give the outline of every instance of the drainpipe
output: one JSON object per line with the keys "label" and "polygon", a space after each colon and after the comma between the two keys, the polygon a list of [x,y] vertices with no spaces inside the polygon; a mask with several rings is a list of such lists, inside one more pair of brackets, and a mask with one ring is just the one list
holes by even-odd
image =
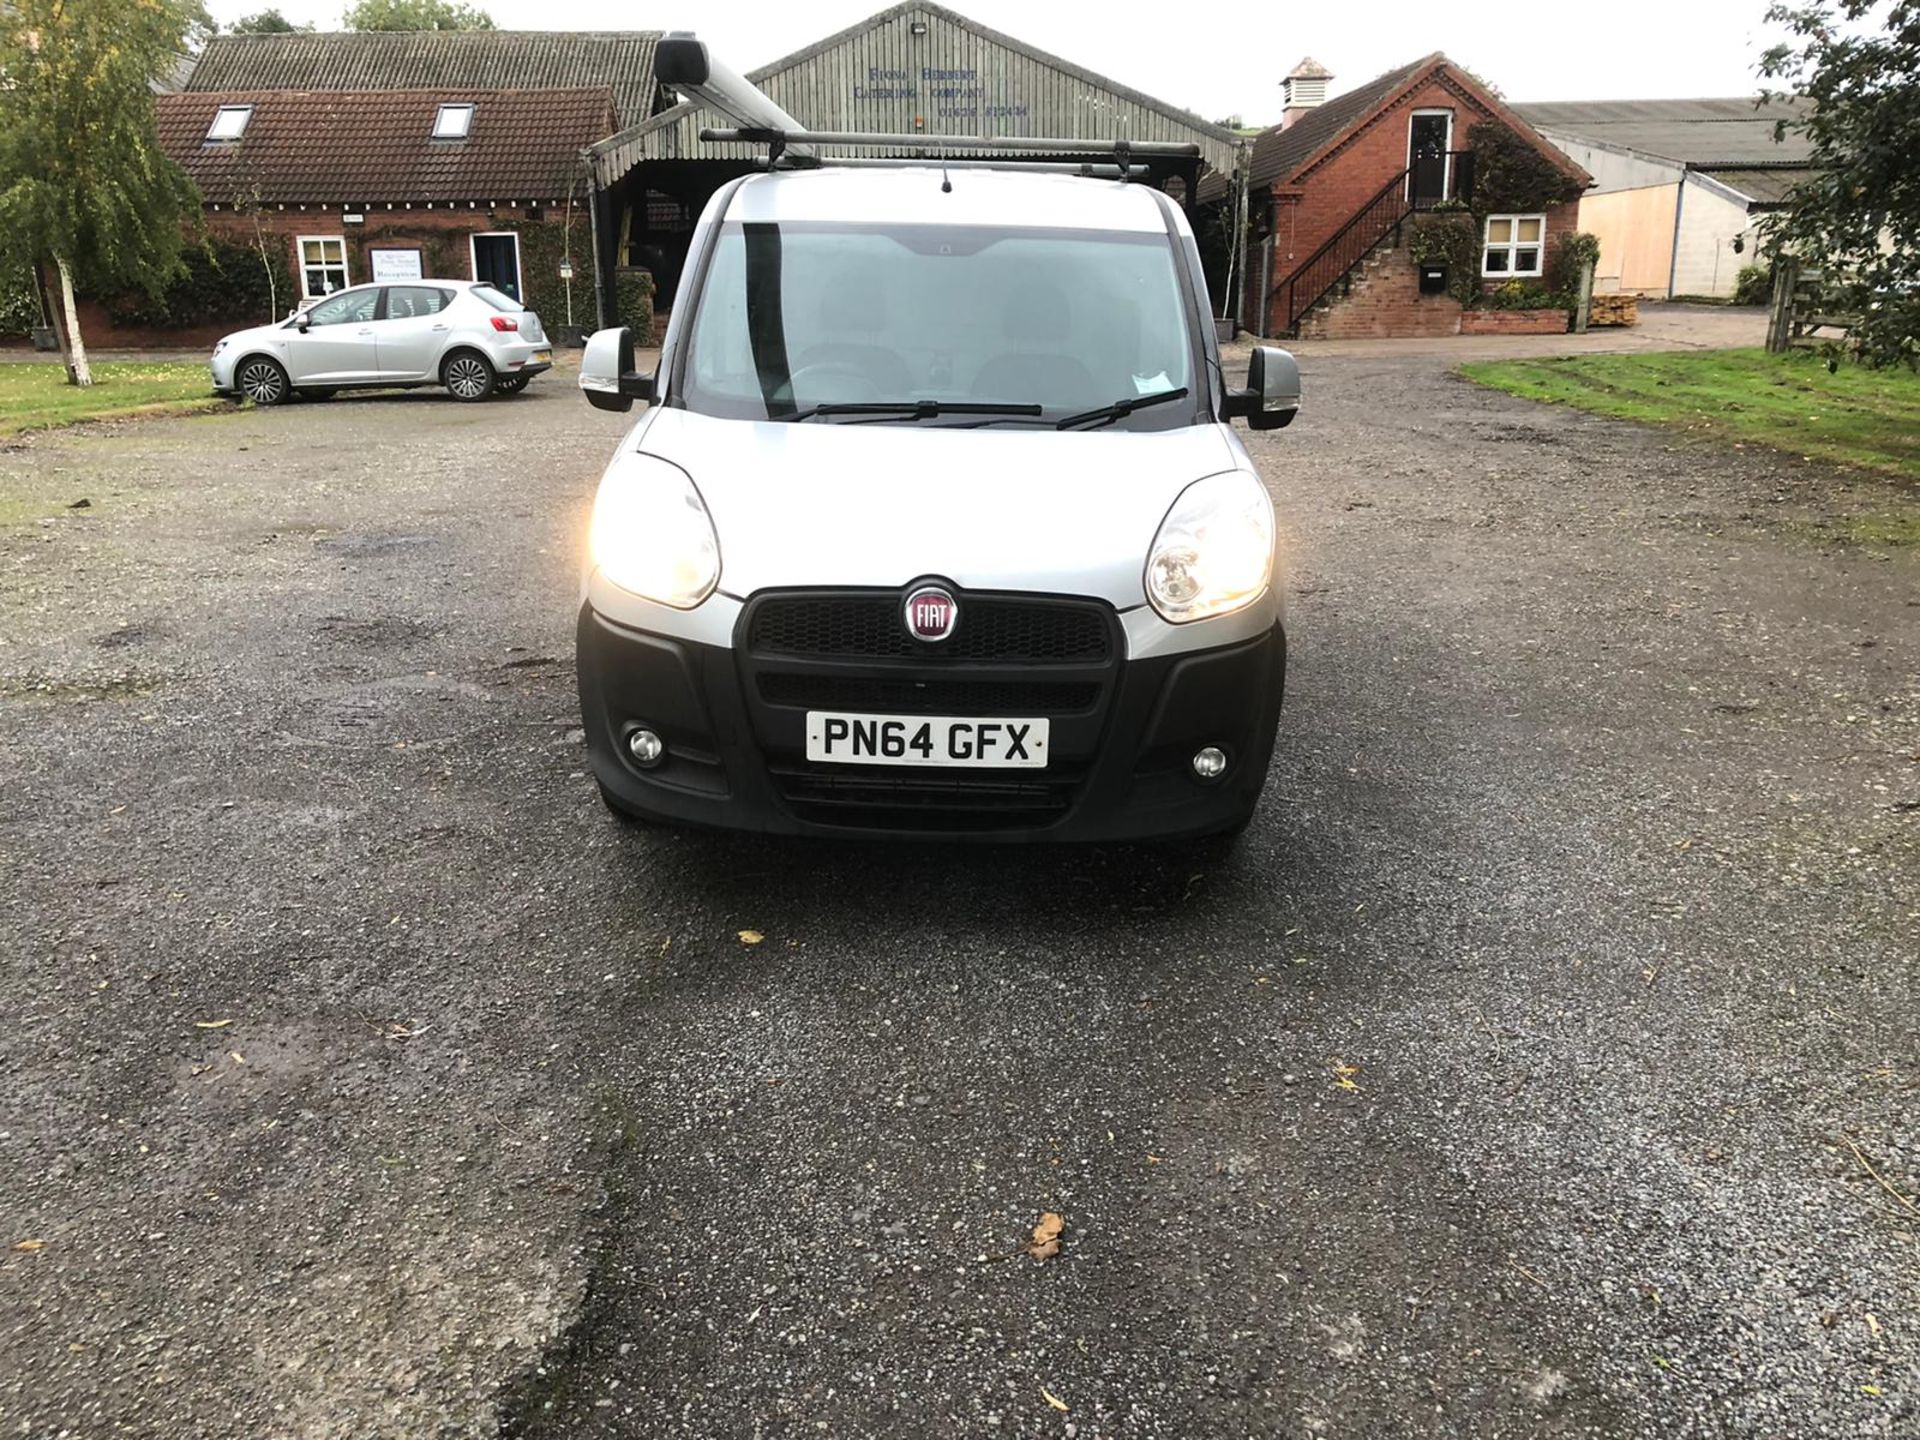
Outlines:
{"label": "drainpipe", "polygon": [[1274,236],[1270,233],[1262,244],[1262,265],[1258,312],[1255,333],[1261,339],[1270,338],[1272,265],[1274,249]]}
{"label": "drainpipe", "polygon": [[1677,289],[1677,272],[1681,235],[1681,227],[1684,201],[1685,187],[1690,169],[1683,168],[1682,177],[1677,187],[1671,252],[1668,297],[1670,301]]}
{"label": "drainpipe", "polygon": [[604,301],[605,285],[602,274],[602,263],[600,239],[600,218],[599,187],[590,151],[582,150],[582,158],[585,163],[587,179],[586,207],[589,224],[589,244],[593,259],[596,329],[605,328],[609,325]]}

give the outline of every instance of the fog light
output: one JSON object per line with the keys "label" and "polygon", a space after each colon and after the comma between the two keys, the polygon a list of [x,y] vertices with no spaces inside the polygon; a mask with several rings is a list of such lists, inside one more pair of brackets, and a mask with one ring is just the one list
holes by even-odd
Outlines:
{"label": "fog light", "polygon": [[1219,778],[1227,769],[1227,758],[1222,750],[1217,747],[1207,746],[1197,751],[1192,758],[1191,764],[1195,774],[1201,779],[1210,781]]}
{"label": "fog light", "polygon": [[664,756],[665,746],[660,736],[650,729],[640,728],[632,731],[627,738],[627,747],[634,762],[642,768],[651,768],[657,765]]}

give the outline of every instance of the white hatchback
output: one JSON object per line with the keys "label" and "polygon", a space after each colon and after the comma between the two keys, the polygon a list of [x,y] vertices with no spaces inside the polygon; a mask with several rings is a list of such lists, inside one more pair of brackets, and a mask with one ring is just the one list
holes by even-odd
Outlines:
{"label": "white hatchback", "polygon": [[237,332],[217,342],[211,361],[213,389],[269,406],[294,395],[323,399],[342,389],[444,386],[457,400],[474,401],[521,392],[533,376],[551,367],[553,350],[537,315],[495,287],[481,282],[433,279],[396,284],[364,285],[338,291],[284,321]]}

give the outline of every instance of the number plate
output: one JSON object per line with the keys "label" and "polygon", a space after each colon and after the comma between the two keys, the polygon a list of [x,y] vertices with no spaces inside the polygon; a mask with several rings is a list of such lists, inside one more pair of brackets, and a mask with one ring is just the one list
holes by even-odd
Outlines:
{"label": "number plate", "polygon": [[1048,760],[1049,721],[1045,719],[996,718],[992,719],[809,712],[807,716],[807,757],[809,761],[879,765],[978,768],[1044,768]]}
{"label": "number plate", "polygon": [[533,358],[533,363],[551,363],[553,353],[549,350],[541,350],[534,353]]}

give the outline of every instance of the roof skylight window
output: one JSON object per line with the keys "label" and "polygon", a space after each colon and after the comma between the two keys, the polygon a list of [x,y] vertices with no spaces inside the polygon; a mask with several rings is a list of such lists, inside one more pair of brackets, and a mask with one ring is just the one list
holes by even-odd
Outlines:
{"label": "roof skylight window", "polygon": [[462,140],[468,137],[475,108],[474,104],[443,104],[438,109],[431,137],[438,140]]}
{"label": "roof skylight window", "polygon": [[249,105],[224,105],[219,107],[206,136],[207,141],[236,141],[242,138],[255,108]]}

